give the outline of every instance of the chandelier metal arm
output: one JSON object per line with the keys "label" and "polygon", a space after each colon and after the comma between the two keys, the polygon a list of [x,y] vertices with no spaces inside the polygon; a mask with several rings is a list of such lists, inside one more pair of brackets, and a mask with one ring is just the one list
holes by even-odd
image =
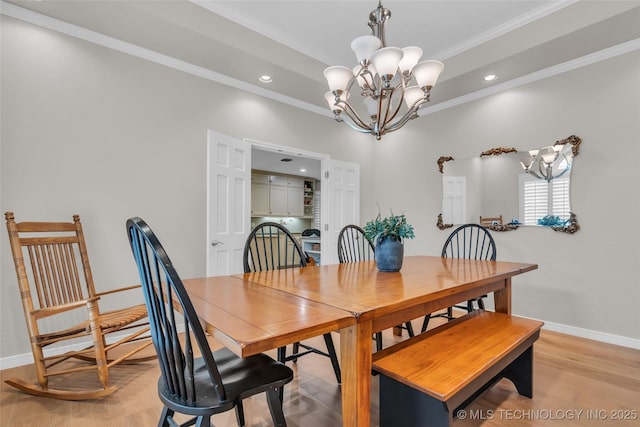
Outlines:
{"label": "chandelier metal arm", "polygon": [[[385,114],[384,127],[386,127],[390,122],[394,120],[400,110],[404,96],[404,83],[399,84],[393,89],[391,91],[388,98]],[[388,115],[389,111],[389,107],[391,106],[393,96],[396,94],[398,89],[401,89],[401,92],[399,100],[396,103],[395,109],[390,117]]]}
{"label": "chandelier metal arm", "polygon": [[408,121],[417,117],[417,109],[414,109],[407,111],[397,122],[387,128],[386,131],[387,133],[392,132],[400,128],[405,125]]}
{"label": "chandelier metal arm", "polygon": [[[369,133],[372,129],[372,126],[363,121],[357,113],[346,100],[341,98],[341,93],[334,93],[335,97],[335,101],[334,105],[339,107],[343,109],[344,113],[353,121],[353,124],[348,121],[344,121],[346,123],[353,127],[353,125],[358,126],[367,130],[363,132]],[[356,81],[356,79],[352,78],[347,87],[345,92],[349,92]],[[339,120],[339,114],[335,116],[337,121],[342,121],[344,120]]]}
{"label": "chandelier metal arm", "polygon": [[385,122],[385,133],[392,132],[400,128],[405,125],[408,121],[413,119],[417,117],[417,110],[424,104],[428,102],[428,94],[416,101],[405,113],[398,121],[391,125],[387,126],[396,116],[400,109],[401,103],[404,96],[405,85],[403,81],[396,86],[395,90],[402,88],[403,93],[394,115],[389,120]]}
{"label": "chandelier metal arm", "polygon": [[[552,164],[550,165],[545,164],[541,159],[538,163],[538,169],[540,173],[543,177],[542,179],[544,179],[548,182],[551,180],[552,172],[551,173]],[[544,169],[543,171],[543,167],[544,165]]]}
{"label": "chandelier metal arm", "polygon": [[[342,101],[336,102],[336,105],[340,106],[345,114],[352,120],[355,125],[367,130],[369,133],[372,129],[372,127],[362,120],[355,110],[347,103],[341,100]],[[349,123],[347,120],[345,123]]]}
{"label": "chandelier metal arm", "polygon": [[[529,167],[525,168],[525,172],[530,174],[539,179],[549,182],[562,176],[570,169],[569,161],[565,154],[561,154],[562,157],[558,157],[556,160],[549,164],[545,163],[542,159],[540,155],[538,155],[533,159],[532,163]],[[557,175],[553,176],[553,166],[559,162],[561,158],[562,158],[567,162],[568,166]],[[533,169],[535,163],[537,163],[539,173]]]}
{"label": "chandelier metal arm", "polygon": [[364,96],[370,96],[375,94],[379,90],[378,87],[380,85],[376,85],[375,77],[368,68],[362,70],[359,74],[365,82],[365,86],[363,89],[365,92],[369,90],[370,94]]}
{"label": "chandelier metal arm", "polygon": [[[378,114],[376,118],[374,129],[377,131],[377,135],[381,135],[384,129],[385,124],[388,113],[389,106],[389,102],[386,103],[386,109],[384,103],[384,89],[382,89],[378,97],[378,109],[377,107]],[[383,117],[383,110],[384,112],[384,120]]]}
{"label": "chandelier metal arm", "polygon": [[[373,133],[373,130],[369,128],[363,128],[353,123],[352,122],[341,117],[336,117],[337,121],[346,123],[348,125],[353,129],[358,132],[363,133]],[[348,115],[349,119],[351,119],[350,115],[349,117]]]}
{"label": "chandelier metal arm", "polygon": [[542,176],[541,176],[533,170],[531,169],[529,169],[525,171],[539,179],[544,180],[546,180],[546,178]]}

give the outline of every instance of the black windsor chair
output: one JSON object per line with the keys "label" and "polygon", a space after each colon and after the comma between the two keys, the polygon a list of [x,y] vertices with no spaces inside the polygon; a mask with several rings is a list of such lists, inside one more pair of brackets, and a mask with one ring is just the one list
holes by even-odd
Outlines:
{"label": "black windsor chair", "polygon": [[[489,231],[483,226],[476,224],[464,224],[455,229],[450,235],[443,246],[441,256],[446,257],[472,259],[495,261],[497,252],[495,242]],[[448,307],[445,313],[429,314],[425,316],[421,330],[422,333],[427,330],[430,318],[442,317],[450,320],[454,319],[453,312],[454,307],[471,312],[474,308],[474,301],[480,310],[485,308],[483,300],[486,295],[480,297],[468,300],[466,306],[458,306]]]}
{"label": "black windsor chair", "polygon": [[[162,373],[158,382],[158,394],[164,406],[158,426],[166,427],[179,425],[173,417],[176,412],[194,417],[180,426],[194,425],[210,427],[210,416],[235,408],[238,425],[244,427],[243,399],[265,391],[274,426],[286,426],[280,394],[284,386],[292,380],[294,371],[264,354],[241,358],[225,347],[212,353],[203,329],[182,282],[164,249],[149,226],[141,218],[132,218],[127,221],[127,232],[140,277],[150,322],[153,341]],[[201,357],[193,357],[196,350],[201,352]],[[179,339],[182,329],[184,329],[184,339]],[[181,314],[175,310],[179,303]]]}
{"label": "black windsor chair", "polygon": [[[265,222],[255,227],[249,235],[245,244],[243,259],[244,272],[246,273],[307,266],[309,257],[303,252],[299,244],[287,228],[280,224],[271,222]],[[313,353],[330,358],[337,382],[341,384],[341,373],[338,359],[331,333],[323,334],[327,350],[326,352],[306,344],[298,342],[293,344],[293,354],[286,356],[286,347],[279,347],[277,355],[279,362],[295,361],[302,356]],[[304,351],[300,351],[301,346]]]}

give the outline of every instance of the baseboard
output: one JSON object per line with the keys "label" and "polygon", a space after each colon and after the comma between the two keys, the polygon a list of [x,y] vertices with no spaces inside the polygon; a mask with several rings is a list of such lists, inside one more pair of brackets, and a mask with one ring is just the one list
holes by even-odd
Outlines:
{"label": "baseboard", "polygon": [[[34,363],[32,353],[23,353],[25,354],[16,355],[3,358],[0,358],[0,370],[2,370]],[[63,346],[58,348],[46,350],[45,353],[45,357],[50,356],[59,355],[71,351],[78,351],[92,344],[90,341],[83,343],[79,343],[72,345]]]}
{"label": "baseboard", "polygon": [[597,341],[621,346],[636,349],[640,349],[640,339],[628,337],[592,330],[552,322],[544,321],[543,329]]}

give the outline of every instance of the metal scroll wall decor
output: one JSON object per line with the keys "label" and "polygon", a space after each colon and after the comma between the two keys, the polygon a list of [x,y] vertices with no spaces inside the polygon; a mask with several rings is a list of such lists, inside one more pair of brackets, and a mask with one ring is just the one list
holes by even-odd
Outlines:
{"label": "metal scroll wall decor", "polygon": [[[574,159],[579,153],[579,147],[582,141],[577,135],[572,135],[567,138],[557,141],[552,145],[522,152],[513,147],[497,147],[482,152],[478,158],[500,156],[508,153],[508,168],[517,171],[519,186],[523,185],[523,180],[528,180],[531,187],[536,187],[542,192],[549,191],[551,185],[557,184],[559,188],[564,186],[567,205],[570,206],[569,193],[569,178]],[[482,225],[494,231],[512,231],[524,225],[531,225],[544,226],[558,232],[572,234],[580,229],[576,214],[568,210],[568,219],[565,212],[562,218],[549,213],[543,217],[535,219],[535,223],[525,214],[525,224],[516,218],[512,219],[507,222],[493,220]],[[442,156],[436,162],[440,173],[444,175],[445,163],[455,160],[450,156]],[[436,225],[441,230],[453,227],[454,223],[444,223],[443,214],[439,213]],[[499,196],[501,190],[490,188],[488,192],[490,198]],[[513,165],[511,160],[516,157],[520,158],[519,166]],[[521,205],[519,209],[520,214],[524,209]],[[522,193],[518,203],[522,203]],[[479,160],[467,159],[475,162]],[[498,173],[492,169],[493,174]],[[478,163],[474,164],[478,167]]]}

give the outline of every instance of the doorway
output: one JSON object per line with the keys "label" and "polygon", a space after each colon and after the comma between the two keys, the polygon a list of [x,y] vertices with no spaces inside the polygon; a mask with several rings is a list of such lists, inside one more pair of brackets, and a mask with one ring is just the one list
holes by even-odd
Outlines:
{"label": "doorway", "polygon": [[[246,140],[251,143],[252,194],[251,221],[251,229],[263,222],[276,222],[286,227],[300,243],[303,250],[318,264],[329,262],[327,258],[323,258],[323,252],[322,237],[323,225],[327,222],[323,216],[323,171],[329,158],[327,154],[299,150],[292,147],[280,146],[259,141]],[[280,193],[288,195],[288,202],[292,203],[292,195],[300,193],[300,199],[293,197],[293,205],[298,207],[302,203],[301,212],[290,215],[277,212],[277,201],[281,200]],[[262,193],[267,193],[271,210],[270,215],[264,215],[266,203],[260,203]],[[275,183],[286,179],[291,185],[302,188],[285,188]],[[269,179],[270,185],[253,182],[254,180]]]}
{"label": "doorway", "polygon": [[319,165],[320,175],[321,201],[318,223],[321,227],[320,255],[324,263],[328,264],[337,262],[337,237],[340,230],[344,225],[359,222],[359,201],[360,197],[359,164],[332,160],[328,154],[307,151],[250,139],[237,140],[209,130],[207,145],[207,275],[210,276],[242,273],[242,255],[245,240],[251,229],[251,170],[255,169],[252,154],[275,153],[279,156],[308,160],[309,173],[316,174],[313,168]]}

